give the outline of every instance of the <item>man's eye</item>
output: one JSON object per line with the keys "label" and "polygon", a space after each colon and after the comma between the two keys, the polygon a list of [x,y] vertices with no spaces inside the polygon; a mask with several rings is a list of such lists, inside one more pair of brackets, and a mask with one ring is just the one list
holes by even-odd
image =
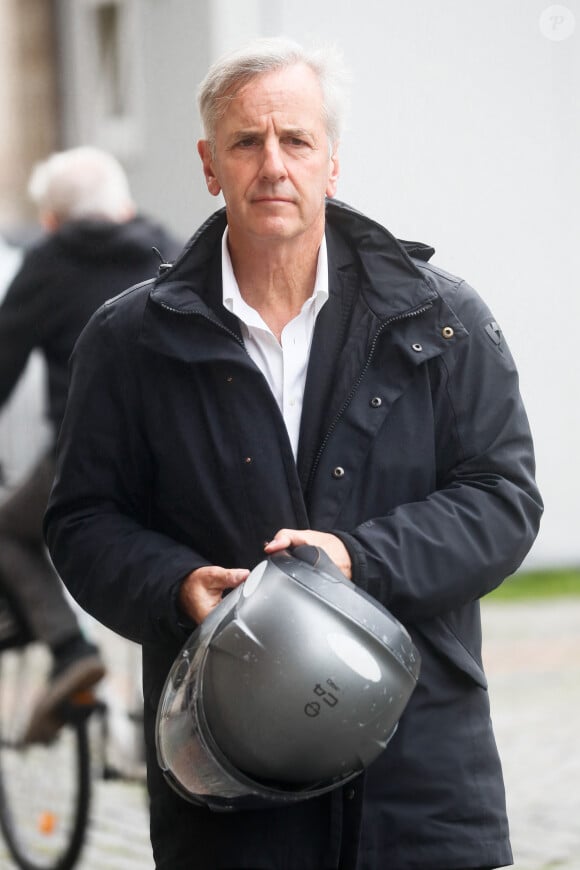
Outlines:
{"label": "man's eye", "polygon": [[251,147],[256,144],[256,139],[253,137],[246,137],[237,141],[237,146],[243,148],[247,148]]}

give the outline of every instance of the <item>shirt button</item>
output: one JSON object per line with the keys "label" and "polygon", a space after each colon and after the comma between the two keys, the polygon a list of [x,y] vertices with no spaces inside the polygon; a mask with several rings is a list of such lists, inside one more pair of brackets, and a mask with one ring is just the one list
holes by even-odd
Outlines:
{"label": "shirt button", "polygon": [[333,478],[338,479],[342,478],[345,474],[345,471],[343,467],[338,466],[333,469],[332,474]]}

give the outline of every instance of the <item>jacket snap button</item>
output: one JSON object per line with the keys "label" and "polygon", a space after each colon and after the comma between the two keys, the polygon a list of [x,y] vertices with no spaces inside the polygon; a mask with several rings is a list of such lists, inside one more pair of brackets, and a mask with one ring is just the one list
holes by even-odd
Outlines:
{"label": "jacket snap button", "polygon": [[346,791],[345,796],[346,800],[352,800],[355,796],[355,792],[354,788],[350,788]]}
{"label": "jacket snap button", "polygon": [[244,458],[244,462],[245,464],[249,464],[252,462],[252,458],[248,456]]}
{"label": "jacket snap button", "polygon": [[342,478],[345,474],[345,471],[343,467],[338,466],[333,469],[332,474],[333,478],[338,479]]}
{"label": "jacket snap button", "polygon": [[449,326],[444,326],[441,333],[443,337],[443,338],[448,339],[452,338],[454,336],[454,332],[453,328]]}
{"label": "jacket snap button", "polygon": [[233,381],[233,376],[229,375],[227,376],[226,377],[226,382],[228,383],[232,383]]}
{"label": "jacket snap button", "polygon": [[423,350],[423,346],[419,343],[413,343],[412,345],[412,349],[416,352],[420,352]]}
{"label": "jacket snap button", "polygon": [[382,399],[379,397],[373,397],[370,401],[370,403],[371,407],[376,408],[380,407],[382,404]]}

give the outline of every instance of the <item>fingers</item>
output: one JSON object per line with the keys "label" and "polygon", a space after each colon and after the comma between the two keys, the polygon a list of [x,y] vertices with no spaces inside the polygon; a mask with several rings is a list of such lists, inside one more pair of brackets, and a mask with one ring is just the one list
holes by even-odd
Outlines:
{"label": "fingers", "polygon": [[246,579],[249,574],[249,569],[231,569],[213,565],[200,568],[190,574],[186,579],[190,582],[204,588],[208,591],[222,591],[227,588],[234,588]]}
{"label": "fingers", "polygon": [[293,546],[308,545],[318,547],[324,550],[330,558],[348,579],[352,579],[352,565],[349,553],[342,541],[333,534],[308,529],[304,530],[280,529],[272,540],[265,545],[264,550],[268,555]]}
{"label": "fingers", "polygon": [[206,617],[221,601],[224,590],[234,588],[240,585],[250,573],[248,569],[229,569],[218,566],[205,566],[192,572],[184,579],[179,590],[178,599],[181,609],[197,623],[201,623]]}
{"label": "fingers", "polygon": [[235,588],[248,578],[250,571],[247,569],[226,569],[225,574],[222,579],[223,584],[223,588]]}
{"label": "fingers", "polygon": [[309,530],[301,530],[283,529],[278,531],[272,540],[265,545],[264,550],[267,553],[273,553],[293,546],[297,546],[309,543],[306,536],[310,534]]}

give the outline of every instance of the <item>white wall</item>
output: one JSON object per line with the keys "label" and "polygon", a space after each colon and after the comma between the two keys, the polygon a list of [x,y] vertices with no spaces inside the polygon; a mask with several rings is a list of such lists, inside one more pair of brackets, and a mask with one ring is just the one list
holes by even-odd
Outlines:
{"label": "white wall", "polygon": [[[574,268],[580,235],[580,1],[570,0],[565,7],[576,19],[576,30],[566,39],[554,40],[570,22],[544,16],[543,33],[539,17],[551,4],[535,0],[405,0],[342,0],[269,0],[268,4],[251,3],[255,32],[280,33],[305,41],[336,41],[353,73],[352,104],[342,147],[342,176],[337,195],[384,223],[399,237],[424,240],[436,246],[435,263],[468,279],[489,302],[519,364],[522,388],[536,442],[539,481],[547,506],[540,535],[527,564],[580,564],[579,508],[580,490],[580,400],[577,337],[580,326],[580,290]],[[220,52],[238,43],[234,19],[242,14],[236,0],[219,0],[217,16],[229,23],[221,29]],[[241,36],[249,35],[247,18]]]}

